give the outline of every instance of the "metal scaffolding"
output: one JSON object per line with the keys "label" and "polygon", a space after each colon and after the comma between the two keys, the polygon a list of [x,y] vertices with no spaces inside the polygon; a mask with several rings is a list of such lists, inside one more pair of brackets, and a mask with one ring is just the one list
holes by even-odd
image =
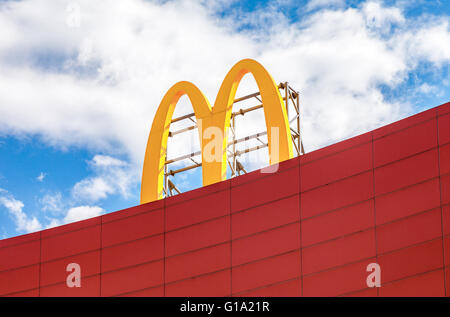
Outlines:
{"label": "metal scaffolding", "polygon": [[[241,155],[268,147],[268,143],[261,140],[260,138],[267,135],[267,132],[262,132],[236,139],[236,118],[250,112],[258,110],[263,108],[262,102],[260,98],[260,92],[258,92],[235,99],[233,105],[252,99],[258,100],[260,104],[246,108],[242,108],[237,111],[232,113],[230,123],[231,141],[228,142],[227,149],[227,161],[232,177],[247,173],[244,166],[237,158]],[[278,88],[285,104],[291,132],[295,157],[305,153],[300,131],[301,127],[300,122],[300,101],[299,92],[296,91],[286,82],[278,84]],[[167,148],[166,150],[166,160],[164,168],[164,173],[165,177],[164,184],[164,197],[173,196],[174,192],[178,194],[181,192],[172,181],[170,178],[185,171],[201,167],[202,163],[195,160],[194,158],[201,155],[201,150],[171,159],[167,159]],[[192,113],[172,119],[171,123],[180,122],[186,120],[190,121],[192,125],[176,131],[169,131],[169,138],[182,133],[197,129],[197,125],[194,113]],[[262,143],[253,147],[242,150],[237,150],[236,145],[243,142],[254,139]],[[174,170],[169,169],[169,165],[184,160],[188,160],[191,162],[185,167]],[[291,118],[288,116],[291,114],[290,107],[295,115]]]}

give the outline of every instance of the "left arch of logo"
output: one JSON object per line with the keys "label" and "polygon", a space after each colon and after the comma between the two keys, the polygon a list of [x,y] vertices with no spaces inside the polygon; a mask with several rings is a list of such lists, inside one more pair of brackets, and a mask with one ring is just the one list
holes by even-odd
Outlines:
{"label": "left arch of logo", "polygon": [[[293,152],[290,129],[285,106],[275,82],[271,76],[262,65],[252,59],[244,59],[235,64],[226,76],[220,88],[213,107],[204,95],[194,84],[184,81],[179,82],[172,86],[164,96],[158,108],[153,121],[146,148],[141,185],[141,204],[163,198],[164,174],[164,166],[166,159],[166,151],[170,125],[175,107],[181,97],[187,95],[192,105],[197,121],[199,137],[202,153],[202,168],[203,186],[226,180],[227,156],[226,148],[228,142],[227,138],[232,112],[232,108],[238,86],[244,75],[248,73],[252,74],[260,91],[264,112],[268,137],[268,143],[270,164],[275,164],[293,157]],[[203,149],[210,139],[202,132],[211,127],[220,128],[221,134],[215,137],[221,137],[222,152],[220,161],[205,160]],[[278,142],[274,145],[271,134],[273,128],[278,128]]]}

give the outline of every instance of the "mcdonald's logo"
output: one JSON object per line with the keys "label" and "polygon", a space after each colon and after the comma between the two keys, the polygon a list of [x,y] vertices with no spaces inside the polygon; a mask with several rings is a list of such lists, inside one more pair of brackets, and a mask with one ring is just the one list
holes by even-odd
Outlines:
{"label": "mcdonald's logo", "polygon": [[[290,128],[285,106],[277,86],[272,77],[260,63],[250,59],[244,59],[235,64],[227,74],[220,88],[213,107],[199,89],[192,83],[185,81],[178,82],[169,89],[160,103],[153,121],[147,144],[144,161],[141,188],[141,204],[163,198],[164,174],[164,167],[166,159],[166,151],[170,125],[176,104],[183,95],[187,95],[192,105],[197,121],[202,157],[202,170],[203,186],[226,180],[227,158],[227,138],[235,95],[240,82],[244,75],[248,73],[252,74],[256,82],[261,95],[267,131],[270,164],[275,164],[293,157],[293,151]],[[204,154],[211,151],[211,141],[213,137],[215,145],[220,144],[214,148],[214,160]]]}

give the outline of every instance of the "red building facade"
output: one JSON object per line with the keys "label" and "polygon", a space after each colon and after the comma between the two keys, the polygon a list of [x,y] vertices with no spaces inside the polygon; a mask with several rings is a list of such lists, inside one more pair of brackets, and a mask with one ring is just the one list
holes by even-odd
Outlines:
{"label": "red building facade", "polygon": [[[162,200],[134,207],[87,220],[0,241],[0,296],[443,296],[450,295],[450,171],[450,102],[384,127],[284,162],[275,173],[262,173],[258,171]],[[381,270],[381,287],[368,288],[366,281],[369,274],[366,267],[371,263],[379,263]],[[81,267],[81,287],[67,287],[67,266],[75,262]]]}

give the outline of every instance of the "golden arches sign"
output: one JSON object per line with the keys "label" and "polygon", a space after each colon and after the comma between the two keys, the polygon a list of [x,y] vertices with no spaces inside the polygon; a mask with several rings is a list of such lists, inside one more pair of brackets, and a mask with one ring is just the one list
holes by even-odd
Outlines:
{"label": "golden arches sign", "polygon": [[[232,113],[232,108],[239,83],[245,74],[252,73],[261,94],[267,130],[270,164],[275,164],[293,157],[293,152],[290,129],[285,106],[275,81],[262,65],[252,59],[244,59],[235,64],[226,76],[220,88],[213,107],[204,95],[194,84],[184,81],[177,83],[168,90],[161,102],[154,118],[147,144],[144,162],[141,186],[141,204],[161,199],[163,195],[164,177],[164,167],[166,159],[166,151],[170,125],[175,107],[181,97],[188,95],[198,122],[198,129],[202,154],[202,166],[203,186],[226,180],[227,144],[227,130],[229,126]],[[218,128],[220,132],[215,136],[221,138],[219,141],[222,146],[221,160],[211,160],[205,159],[204,151],[211,136],[204,132],[211,128]],[[280,137],[273,143],[271,134],[272,128],[277,128]]]}

